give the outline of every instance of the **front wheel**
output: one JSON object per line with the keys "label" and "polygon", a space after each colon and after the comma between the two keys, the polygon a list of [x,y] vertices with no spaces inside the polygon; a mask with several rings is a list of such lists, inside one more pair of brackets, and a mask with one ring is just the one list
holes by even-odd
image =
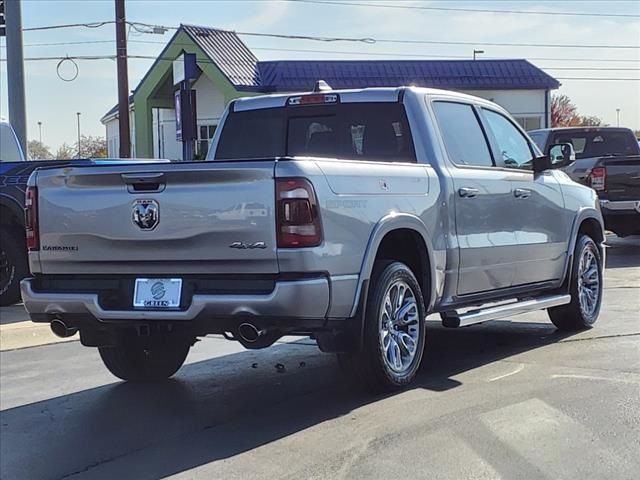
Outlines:
{"label": "front wheel", "polygon": [[167,379],[177,372],[186,359],[191,343],[187,340],[167,337],[149,338],[143,341],[140,337],[127,336],[120,339],[117,344],[113,346],[99,347],[99,353],[104,364],[111,373],[120,379],[133,382],[152,382]]}
{"label": "front wheel", "polygon": [[603,288],[603,267],[600,252],[592,238],[582,233],[577,239],[571,272],[570,285],[571,303],[549,309],[548,314],[553,324],[560,330],[573,331],[591,328],[598,318],[602,300]]}
{"label": "front wheel", "polygon": [[425,309],[421,289],[412,271],[405,264],[398,262],[382,261],[376,263],[371,281],[364,322],[363,349],[359,352],[339,355],[339,361],[344,367],[357,375],[369,389],[375,392],[387,392],[399,389],[411,383],[417,373],[422,359],[426,337],[425,322]]}

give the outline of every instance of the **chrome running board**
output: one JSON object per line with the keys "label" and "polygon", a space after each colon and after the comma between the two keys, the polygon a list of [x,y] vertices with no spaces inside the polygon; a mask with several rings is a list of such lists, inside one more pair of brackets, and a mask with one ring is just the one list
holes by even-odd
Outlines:
{"label": "chrome running board", "polygon": [[445,327],[453,328],[465,326],[515,315],[532,311],[541,310],[567,304],[571,302],[571,295],[549,295],[527,300],[483,308],[470,310],[463,313],[456,311],[448,311],[442,315],[442,322]]}

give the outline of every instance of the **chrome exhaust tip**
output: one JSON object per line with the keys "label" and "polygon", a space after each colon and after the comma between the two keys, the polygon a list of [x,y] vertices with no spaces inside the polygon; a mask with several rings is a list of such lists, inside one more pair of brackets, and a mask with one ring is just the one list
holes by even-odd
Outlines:
{"label": "chrome exhaust tip", "polygon": [[66,338],[74,335],[78,332],[77,328],[67,326],[62,320],[56,319],[50,322],[50,327],[52,332],[57,336],[61,338]]}
{"label": "chrome exhaust tip", "polygon": [[264,336],[267,332],[267,330],[259,330],[255,325],[248,323],[243,323],[238,326],[238,336],[243,340],[248,343],[253,343],[257,341],[260,337]]}

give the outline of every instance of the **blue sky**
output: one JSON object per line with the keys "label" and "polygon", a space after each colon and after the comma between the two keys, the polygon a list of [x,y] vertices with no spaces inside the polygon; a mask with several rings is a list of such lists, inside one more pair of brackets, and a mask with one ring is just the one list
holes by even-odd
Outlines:
{"label": "blue sky", "polygon": [[[478,45],[485,57],[528,58],[563,83],[559,92],[570,96],[582,114],[598,116],[615,125],[617,108],[621,108],[621,125],[640,130],[640,81],[564,80],[571,77],[640,78],[640,18],[591,16],[529,15],[411,10],[357,6],[322,5],[276,0],[223,0],[217,1],[127,0],[127,20],[172,26],[183,22],[240,31],[329,36],[509,43],[546,43],[582,45],[634,45],[634,49],[513,47]],[[38,121],[43,122],[43,142],[55,149],[64,141],[72,144],[76,137],[76,112],[82,112],[82,133],[105,136],[99,118],[116,103],[116,66],[113,60],[78,61],[79,73],[74,82],[64,82],[56,76],[56,61],[26,61],[27,118],[30,139],[38,139]],[[346,42],[324,43],[315,41],[277,39],[243,36],[243,40],[261,60],[299,59],[409,58],[405,55],[471,57],[474,46],[439,45],[367,44]],[[25,58],[73,55],[111,55],[115,53],[115,26],[108,25],[98,28],[81,28],[24,32]],[[483,9],[625,14],[640,15],[640,1],[425,1],[361,0],[368,3]],[[23,0],[23,27],[114,20],[114,4],[111,0]],[[129,55],[157,55],[172,34],[156,35],[130,33]],[[130,59],[129,64],[129,87],[133,89],[151,64],[152,60]],[[8,117],[7,106],[6,62],[0,64],[0,116]],[[104,42],[73,45],[35,45],[82,41]],[[70,74],[71,65],[64,65],[61,73]],[[316,50],[312,52],[296,52],[290,50]]]}

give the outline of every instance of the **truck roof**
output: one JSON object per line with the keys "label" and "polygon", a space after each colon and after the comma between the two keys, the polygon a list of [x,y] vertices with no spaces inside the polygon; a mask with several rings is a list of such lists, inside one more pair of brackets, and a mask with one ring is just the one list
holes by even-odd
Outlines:
{"label": "truck roof", "polygon": [[233,101],[233,111],[243,111],[268,108],[284,107],[289,98],[304,95],[317,95],[336,94],[340,96],[341,103],[373,102],[398,102],[401,92],[419,95],[444,95],[478,103],[484,103],[500,108],[495,104],[484,99],[461,93],[447,90],[410,86],[401,86],[399,87],[375,87],[359,89],[334,89],[318,91],[296,92],[281,94],[274,94],[240,98]]}
{"label": "truck roof", "polygon": [[574,127],[558,127],[539,129],[529,131],[529,133],[542,132],[559,132],[557,131],[566,132],[596,132],[600,131],[623,132],[630,132],[633,136],[633,132],[629,128],[623,127],[597,126],[578,126]]}

